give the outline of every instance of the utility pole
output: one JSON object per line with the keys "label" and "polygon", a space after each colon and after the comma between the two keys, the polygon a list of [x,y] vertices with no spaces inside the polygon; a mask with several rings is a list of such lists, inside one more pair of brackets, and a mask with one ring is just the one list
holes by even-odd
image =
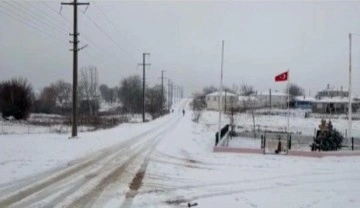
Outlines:
{"label": "utility pole", "polygon": [[163,85],[164,75],[163,75],[165,70],[162,70],[161,73],[161,115],[163,115],[163,108],[164,110],[163,106],[164,100],[163,101],[164,93],[164,87]]}
{"label": "utility pole", "polygon": [[177,87],[176,85],[173,85],[173,99],[174,101],[172,102],[177,103],[177,89],[176,91]]}
{"label": "utility pole", "polygon": [[167,95],[168,103],[168,108],[170,111],[171,105],[170,101],[171,97],[171,81],[172,80],[168,79],[168,94],[167,92],[168,96]]}
{"label": "utility pole", "polygon": [[170,94],[169,94],[170,96],[169,101],[170,101],[169,104],[170,108],[171,107],[173,103],[173,83],[171,79],[170,81],[169,88]]}
{"label": "utility pole", "polygon": [[224,57],[224,39],[222,42],[221,65],[220,83],[220,88],[219,105],[219,115],[218,132],[218,141],[220,141],[221,137],[221,121],[222,105],[222,96],[223,80],[223,73]]}
{"label": "utility pole", "polygon": [[78,23],[77,14],[78,14],[77,10],[78,6],[85,5],[89,6],[91,4],[89,3],[81,3],[77,2],[77,0],[72,1],[74,2],[65,3],[61,3],[61,5],[69,5],[73,6],[73,16],[74,14],[73,21],[73,34],[69,34],[73,36],[73,42],[72,40],[73,46],[73,50],[72,48],[73,54],[73,83],[72,104],[72,138],[76,137],[77,135],[77,91],[78,71],[78,51],[82,49],[81,47],[79,50],[78,45],[79,42],[78,37],[79,36],[78,29]]}
{"label": "utility pole", "polygon": [[150,56],[150,53],[143,53],[143,63],[138,65],[142,65],[143,67],[143,110],[142,108],[143,113],[142,111],[143,122],[145,122],[145,79],[146,81],[145,73],[145,69],[147,65],[151,65],[150,64],[146,64],[146,61],[145,60],[147,55]]}
{"label": "utility pole", "polygon": [[352,76],[351,78],[352,70],[352,35],[353,34],[349,33],[349,88],[348,95],[349,99],[348,106],[348,140],[349,148],[351,144],[352,130]]}

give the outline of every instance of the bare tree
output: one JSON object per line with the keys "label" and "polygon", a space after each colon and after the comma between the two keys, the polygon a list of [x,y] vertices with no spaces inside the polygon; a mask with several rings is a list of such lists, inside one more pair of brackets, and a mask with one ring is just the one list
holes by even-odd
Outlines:
{"label": "bare tree", "polygon": [[253,95],[255,91],[253,86],[251,85],[242,84],[241,87],[241,93],[244,97],[246,99],[243,99],[243,103],[245,111],[249,109],[251,110],[251,112],[253,120],[253,126],[254,138],[256,138],[256,130],[255,115],[254,110],[256,103],[256,99],[251,95]]}
{"label": "bare tree", "polygon": [[[165,100],[165,98],[164,93],[161,93],[162,88],[161,85],[156,85],[150,88],[147,88],[146,97],[146,109],[150,114],[153,118],[153,119],[158,117],[161,116],[163,103],[161,102]],[[163,96],[162,98],[160,97]]]}
{"label": "bare tree", "polygon": [[92,117],[94,114],[94,110],[95,103],[97,106],[98,98],[98,90],[99,86],[98,79],[98,72],[96,67],[94,66],[90,66],[86,67],[82,67],[81,74],[79,90],[80,88],[85,99],[88,102],[89,112]]}
{"label": "bare tree", "polygon": [[241,87],[240,91],[242,95],[247,96],[249,96],[255,93],[254,87],[252,85],[242,84]]}
{"label": "bare tree", "polygon": [[30,110],[32,109],[34,97],[33,89],[30,83],[24,78],[16,78],[6,81],[2,81],[0,84],[0,110],[2,113],[2,117],[4,118],[12,116],[16,119],[27,119],[30,114]]}
{"label": "bare tree", "polygon": [[201,116],[203,111],[206,107],[205,97],[204,94],[200,93],[196,93],[193,95],[193,99],[191,103],[192,108],[193,112],[193,119],[191,119],[195,122],[198,122]]}
{"label": "bare tree", "polygon": [[210,93],[218,91],[218,90],[219,89],[214,86],[207,86],[209,87],[204,87],[203,90],[203,95],[206,95]]}
{"label": "bare tree", "polygon": [[57,102],[61,105],[61,112],[63,115],[64,111],[64,108],[66,104],[70,103],[71,99],[72,85],[62,80],[58,80],[57,82],[51,85],[51,87],[55,90],[55,94]]}
{"label": "bare tree", "polygon": [[299,86],[296,84],[290,84],[286,89],[286,93],[289,92],[290,96],[293,97],[300,96],[304,95],[304,89]]}
{"label": "bare tree", "polygon": [[118,91],[118,95],[123,105],[124,111],[127,112],[136,113],[140,113],[142,110],[142,101],[143,97],[142,92],[142,81],[140,77],[141,76],[136,75],[134,76],[130,76],[121,80],[120,85],[120,87]]}

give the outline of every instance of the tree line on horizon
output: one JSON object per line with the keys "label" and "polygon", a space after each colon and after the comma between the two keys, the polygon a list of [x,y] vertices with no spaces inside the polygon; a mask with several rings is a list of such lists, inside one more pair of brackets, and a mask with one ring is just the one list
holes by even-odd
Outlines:
{"label": "tree line on horizon", "polygon": [[[27,119],[31,113],[57,114],[67,116],[71,116],[72,108],[72,84],[63,80],[58,80],[42,88],[39,93],[35,93],[30,82],[25,78],[20,77],[0,82],[0,111],[5,119],[12,117],[18,120],[23,119]],[[94,65],[81,68],[79,75],[78,90],[77,96],[78,100],[78,111],[80,115],[89,116],[99,116],[100,101],[108,103],[117,103],[118,107],[109,114],[123,114],[127,113],[138,114],[142,112],[143,99],[142,78],[138,75],[133,75],[123,78],[120,82],[118,86],[110,87],[105,84],[99,85],[99,77],[97,69]],[[145,110],[154,118],[158,117],[164,113],[165,109],[163,108],[166,101],[165,92],[161,93],[161,85],[146,86],[145,99]]]}

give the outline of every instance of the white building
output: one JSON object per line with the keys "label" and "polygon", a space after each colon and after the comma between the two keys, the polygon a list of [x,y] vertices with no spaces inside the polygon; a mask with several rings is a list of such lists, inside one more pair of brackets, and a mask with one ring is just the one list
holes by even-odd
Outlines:
{"label": "white building", "polygon": [[260,104],[261,104],[259,100],[259,99],[254,96],[244,96],[240,95],[239,97],[238,95],[238,105],[237,105],[240,109],[244,109],[257,108],[261,106]]}
{"label": "white building", "polygon": [[269,90],[268,91],[264,91],[256,95],[262,107],[285,107],[287,106],[288,94],[276,91],[271,91],[271,94]]}
{"label": "white building", "polygon": [[[236,106],[238,101],[238,95],[235,94],[230,92],[223,91],[222,94],[222,109],[224,110],[226,106],[226,109],[229,109]],[[219,109],[220,92],[218,91],[206,95],[206,99],[207,109],[210,110],[219,110],[218,107]]]}

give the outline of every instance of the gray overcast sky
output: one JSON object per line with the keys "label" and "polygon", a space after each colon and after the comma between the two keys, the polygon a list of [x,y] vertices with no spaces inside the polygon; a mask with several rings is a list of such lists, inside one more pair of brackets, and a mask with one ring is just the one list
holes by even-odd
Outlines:
{"label": "gray overcast sky", "polygon": [[[147,70],[149,84],[159,82],[160,70],[166,70],[166,76],[174,80],[176,84],[183,85],[187,95],[207,85],[219,85],[221,50],[221,41],[225,39],[225,49],[224,80],[227,85],[247,83],[255,86],[256,90],[261,91],[271,88],[284,91],[285,83],[274,83],[274,76],[290,68],[291,81],[300,85],[313,95],[328,84],[336,88],[348,88],[348,32],[360,33],[360,2],[231,2],[219,2],[207,1],[203,2],[125,1],[90,1],[91,5],[85,13],[79,12],[80,45],[88,44],[90,46],[79,53],[79,66],[96,65],[99,71],[100,81],[114,87],[123,77],[134,74],[142,75],[142,69],[136,65],[142,61],[142,52],[150,52],[151,67]],[[20,76],[27,77],[36,89],[40,88],[59,79],[72,81],[72,54],[69,50],[69,33],[72,29],[72,7],[64,6],[59,16],[60,1],[0,1],[0,80]],[[360,84],[357,80],[360,75],[360,35],[353,38],[353,91],[360,96]],[[85,7],[81,7],[79,11],[84,11]]]}

